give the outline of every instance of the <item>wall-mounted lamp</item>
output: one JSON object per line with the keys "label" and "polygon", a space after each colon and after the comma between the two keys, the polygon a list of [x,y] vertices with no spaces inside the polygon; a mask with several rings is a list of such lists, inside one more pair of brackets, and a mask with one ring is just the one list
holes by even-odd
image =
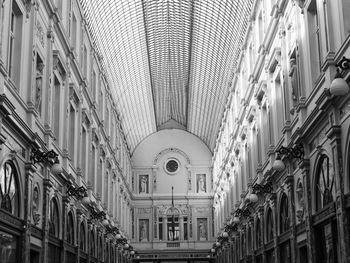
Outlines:
{"label": "wall-mounted lamp", "polygon": [[80,200],[81,200],[82,204],[87,205],[89,205],[91,201],[87,194],[87,189],[86,189],[82,186],[76,188],[71,184],[68,185],[67,194],[69,196],[73,196]]}
{"label": "wall-mounted lamp", "polygon": [[343,57],[336,65],[337,68],[338,66],[337,72],[331,84],[329,89],[329,93],[332,95],[339,96],[347,94],[349,91],[349,86],[345,79],[343,77],[343,72],[350,69],[350,59]]}
{"label": "wall-mounted lamp", "polygon": [[258,183],[252,186],[252,192],[248,197],[251,203],[252,201],[253,203],[258,201],[258,195],[261,194],[267,194],[272,192],[273,188],[272,182],[269,182],[264,185]]}
{"label": "wall-mounted lamp", "polygon": [[104,219],[106,215],[107,214],[103,211],[96,211],[93,209],[90,210],[91,214],[91,218],[94,219]]}
{"label": "wall-mounted lamp", "polygon": [[296,159],[303,160],[304,154],[304,149],[301,143],[290,148],[282,146],[276,151],[277,155],[272,167],[273,169],[278,171],[282,171],[285,169],[285,165],[283,161],[281,159],[281,155],[286,157],[288,159]]}
{"label": "wall-mounted lamp", "polygon": [[51,150],[47,152],[44,152],[38,149],[32,149],[30,159],[33,163],[34,164],[38,163],[47,164],[51,165],[51,173],[55,175],[60,175],[58,174],[62,173],[62,167],[59,162],[58,155],[54,150]]}
{"label": "wall-mounted lamp", "polygon": [[233,214],[234,216],[232,220],[233,223],[238,224],[240,221],[240,217],[249,217],[251,212],[250,212],[249,208],[242,209],[238,208]]}

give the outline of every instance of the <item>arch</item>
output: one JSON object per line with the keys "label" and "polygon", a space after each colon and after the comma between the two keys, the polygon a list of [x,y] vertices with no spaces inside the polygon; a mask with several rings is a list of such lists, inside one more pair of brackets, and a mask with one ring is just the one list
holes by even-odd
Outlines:
{"label": "arch", "polygon": [[176,207],[170,207],[167,209],[165,214],[168,215],[174,215],[176,216],[181,214],[180,210]]}
{"label": "arch", "polygon": [[82,251],[86,252],[86,234],[84,222],[82,222],[80,223],[79,236],[79,247]]}
{"label": "arch", "polygon": [[314,196],[315,212],[321,209],[327,205],[335,201],[335,179],[334,172],[332,168],[333,167],[329,158],[328,155],[323,153],[319,157],[316,163],[316,167],[314,177],[315,184],[314,185]]}
{"label": "arch", "polygon": [[253,241],[252,230],[252,226],[249,225],[247,231],[247,239],[248,253],[251,253],[253,249]]}
{"label": "arch", "polygon": [[261,222],[260,218],[257,218],[256,221],[255,232],[256,236],[255,237],[256,245],[256,249],[260,248],[261,247],[263,243],[262,236],[262,231]]}
{"label": "arch", "polygon": [[89,241],[89,252],[90,256],[94,257],[96,256],[96,252],[95,245],[96,247],[95,240],[95,233],[93,229],[91,229],[91,231],[89,233],[90,236]]}
{"label": "arch", "polygon": [[49,214],[49,234],[50,234],[58,238],[59,238],[60,234],[60,219],[58,202],[56,198],[54,197],[50,199]]}
{"label": "arch", "polygon": [[266,234],[266,241],[267,243],[273,240],[274,236],[274,222],[273,213],[271,207],[268,207],[267,210],[266,214],[266,218],[265,222],[266,222],[265,226]]}
{"label": "arch", "polygon": [[99,234],[98,241],[98,259],[103,260],[103,241],[102,236],[103,235]]}
{"label": "arch", "polygon": [[289,212],[288,197],[286,193],[282,193],[281,195],[279,209],[279,230],[280,234],[281,234],[289,230],[290,226],[289,221],[290,223]]}
{"label": "arch", "polygon": [[181,155],[186,159],[187,163],[187,164],[191,164],[191,163],[190,159],[186,153],[181,150],[177,148],[169,148],[165,149],[158,153],[153,162],[153,165],[156,165],[160,157],[168,153],[173,152],[177,153]]}
{"label": "arch", "polygon": [[20,204],[20,199],[21,193],[20,195],[19,180],[18,171],[13,161],[11,160],[6,160],[2,165],[0,169],[0,208],[18,217],[19,217],[21,213]]}
{"label": "arch", "polygon": [[74,245],[75,240],[74,229],[74,220],[72,211],[69,211],[67,215],[66,230],[66,240],[68,244]]}

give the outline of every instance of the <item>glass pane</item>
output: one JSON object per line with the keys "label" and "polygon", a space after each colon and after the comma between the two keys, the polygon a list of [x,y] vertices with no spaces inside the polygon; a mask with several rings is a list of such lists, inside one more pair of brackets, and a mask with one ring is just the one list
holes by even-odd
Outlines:
{"label": "glass pane", "polygon": [[3,263],[16,263],[17,261],[17,237],[7,233],[0,231],[0,262]]}
{"label": "glass pane", "polygon": [[18,194],[16,182],[16,172],[12,164],[8,162],[6,162],[0,171],[0,207],[5,210],[15,215],[18,215]]}

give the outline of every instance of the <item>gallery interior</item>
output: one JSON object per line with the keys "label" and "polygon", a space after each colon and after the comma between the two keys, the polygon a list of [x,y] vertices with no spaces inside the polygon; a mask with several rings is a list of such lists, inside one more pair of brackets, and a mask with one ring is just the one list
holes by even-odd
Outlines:
{"label": "gallery interior", "polygon": [[350,0],[80,0],[1,0],[0,5],[0,263],[146,263],[343,263],[350,262],[350,102]]}

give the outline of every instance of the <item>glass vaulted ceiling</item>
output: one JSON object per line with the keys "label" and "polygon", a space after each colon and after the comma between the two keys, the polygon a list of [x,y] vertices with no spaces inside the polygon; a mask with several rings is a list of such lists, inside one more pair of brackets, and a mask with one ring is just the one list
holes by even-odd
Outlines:
{"label": "glass vaulted ceiling", "polygon": [[151,133],[155,132],[170,120],[175,121],[187,130],[201,138],[213,152],[230,88],[230,84],[239,56],[246,31],[253,0],[191,0],[98,0],[80,0],[84,11],[90,32],[98,53],[103,57],[102,63],[113,94],[127,142],[132,154],[138,143]]}

